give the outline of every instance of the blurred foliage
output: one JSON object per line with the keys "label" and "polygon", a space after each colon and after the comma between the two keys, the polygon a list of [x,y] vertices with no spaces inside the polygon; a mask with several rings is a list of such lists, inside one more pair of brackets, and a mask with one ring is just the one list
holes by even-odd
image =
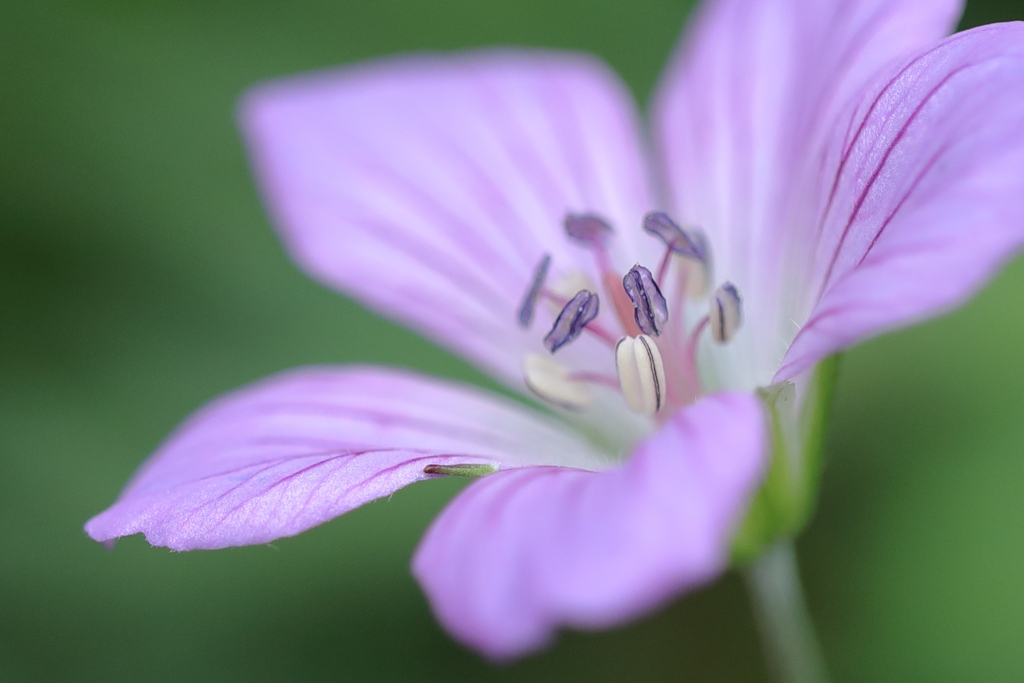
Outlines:
{"label": "blurred foliage", "polygon": [[[454,644],[437,628],[407,570],[408,558],[426,523],[458,486],[446,481],[415,487],[295,538],[269,546],[175,555],[130,538],[110,553],[83,536],[81,524],[113,500],[127,476],[183,415],[225,390],[285,368],[310,363],[382,362],[491,384],[467,365],[306,279],[285,258],[260,207],[233,122],[233,103],[247,86],[270,77],[405,51],[501,44],[553,46],[595,52],[610,62],[645,99],[688,11],[688,4],[661,0],[450,0],[48,1],[1,0],[0,10],[0,483],[0,680],[577,680],[761,681],[765,673],[741,583],[733,575],[631,627],[599,634],[567,634],[550,653],[495,670]],[[820,512],[799,545],[810,597],[836,681],[1007,681],[1024,679],[1024,544],[1024,456],[1024,366],[1020,351],[1024,264],[1014,264],[970,306],[943,319],[869,343],[846,356],[839,382]],[[976,0],[964,25],[1024,17],[1020,1]]]}

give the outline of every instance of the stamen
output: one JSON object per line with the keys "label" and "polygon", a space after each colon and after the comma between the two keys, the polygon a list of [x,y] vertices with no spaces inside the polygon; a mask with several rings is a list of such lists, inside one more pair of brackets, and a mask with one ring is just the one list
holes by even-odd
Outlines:
{"label": "stamen", "polygon": [[589,387],[585,380],[576,379],[568,369],[553,360],[537,354],[528,354],[524,360],[524,380],[528,388],[537,396],[545,401],[568,410],[578,411],[588,407],[592,401]]}
{"label": "stamen", "polygon": [[705,256],[703,260],[697,261],[688,258],[680,257],[676,259],[680,268],[686,279],[686,295],[691,299],[696,299],[704,297],[713,278],[712,267],[713,262],[709,242],[703,233],[695,231],[690,233],[693,240],[698,243]]}
{"label": "stamen", "polygon": [[[602,274],[602,279],[607,280],[607,274],[613,270],[610,254],[607,248],[613,234],[613,229],[605,220],[594,214],[568,214],[564,220],[564,225],[567,236],[592,250],[598,268],[598,272]],[[607,290],[610,295],[614,290]]]}
{"label": "stamen", "polygon": [[588,324],[596,318],[599,312],[599,296],[586,290],[581,290],[564,307],[556,319],[552,328],[544,339],[545,346],[552,354],[562,347],[578,338]]}
{"label": "stamen", "polygon": [[653,338],[646,335],[635,337],[625,337],[620,340],[616,348],[616,364],[621,389],[628,407],[635,412],[652,415],[658,412],[662,406],[666,388],[665,370],[660,352]]}
{"label": "stamen", "polygon": [[588,247],[592,250],[605,292],[610,298],[612,306],[626,334],[635,335],[641,332],[632,321],[633,308],[620,285],[620,277],[614,269],[608,247],[613,231],[611,227],[605,220],[594,214],[568,214],[564,220],[566,234],[572,239]]}
{"label": "stamen", "polygon": [[[593,334],[613,348],[617,342],[617,338],[610,332],[602,326],[594,321],[589,321],[584,326],[584,330]],[[570,303],[570,297],[561,295],[544,287],[539,295],[545,299],[554,306],[554,311],[561,311]]]}
{"label": "stamen", "polygon": [[613,233],[611,226],[600,217],[592,214],[568,214],[564,220],[566,234],[571,238],[586,245],[599,249],[605,249]]}
{"label": "stamen", "polygon": [[698,346],[701,336],[709,324],[709,316],[705,314],[698,322],[690,333],[686,348],[689,349],[691,356],[695,359]]}
{"label": "stamen", "polygon": [[705,315],[699,320],[690,333],[680,354],[676,355],[672,359],[680,364],[680,370],[684,378],[684,387],[682,391],[685,395],[682,399],[684,403],[689,403],[694,401],[703,393],[702,382],[698,366],[697,357],[699,349],[700,338],[709,325],[709,317]]}
{"label": "stamen", "polygon": [[537,301],[541,293],[549,271],[551,262],[551,254],[545,254],[535,270],[531,284],[524,297],[518,313],[518,320],[521,327],[528,328],[532,322]]}
{"label": "stamen", "polygon": [[424,474],[474,478],[478,478],[492,474],[498,471],[498,467],[490,464],[470,464],[439,465],[426,465],[423,470]]}
{"label": "stamen", "polygon": [[699,261],[706,260],[707,255],[704,249],[704,245],[694,237],[694,233],[689,233],[683,229],[662,212],[651,212],[644,217],[643,229],[647,232],[660,238],[670,250],[680,255]]}
{"label": "stamen", "polygon": [[634,318],[637,325],[644,334],[656,336],[660,335],[669,316],[667,303],[652,275],[648,269],[636,264],[623,278],[623,287],[634,308]]}
{"label": "stamen", "polygon": [[737,289],[733,284],[726,282],[717,289],[714,296],[709,303],[709,312],[708,316],[712,337],[717,343],[722,344],[726,343],[734,337],[742,322],[742,301]]}
{"label": "stamen", "polygon": [[711,277],[711,266],[712,262],[709,243],[705,235],[697,230],[684,230],[665,214],[660,212],[653,212],[645,215],[644,226],[645,231],[660,238],[666,246],[666,251],[659,266],[656,282],[663,286],[669,267],[674,261],[680,270],[680,282],[685,284],[685,290],[680,286],[680,293],[684,292],[690,299],[704,297]]}
{"label": "stamen", "polygon": [[664,283],[668,270],[669,265],[677,255],[675,253],[671,248],[666,248],[666,250],[659,265],[658,272],[657,281]]}

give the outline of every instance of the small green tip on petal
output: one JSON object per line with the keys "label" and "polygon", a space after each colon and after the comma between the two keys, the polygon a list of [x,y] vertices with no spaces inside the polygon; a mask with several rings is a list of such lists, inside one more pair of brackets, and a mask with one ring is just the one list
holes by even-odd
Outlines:
{"label": "small green tip on petal", "polygon": [[423,470],[425,474],[447,476],[454,476],[470,478],[477,478],[486,476],[494,473],[498,471],[498,467],[490,464],[455,464],[453,465],[427,465]]}

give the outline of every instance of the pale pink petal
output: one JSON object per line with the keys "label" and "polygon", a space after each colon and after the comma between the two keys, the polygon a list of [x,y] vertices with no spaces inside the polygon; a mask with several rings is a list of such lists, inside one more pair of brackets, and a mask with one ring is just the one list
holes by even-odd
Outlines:
{"label": "pale pink petal", "polygon": [[840,119],[823,176],[833,180],[824,195],[814,289],[824,293],[791,347],[777,378],[791,377],[818,360],[863,339],[949,309],[976,291],[1024,242],[1024,23],[991,25],[953,36],[878,82],[847,119]]}
{"label": "pale pink petal", "polygon": [[[593,255],[566,240],[562,225],[567,212],[596,212],[618,229],[615,249],[625,269],[654,243],[640,232],[642,215],[651,205],[648,177],[641,151],[634,106],[624,86],[603,65],[586,56],[541,52],[483,51],[451,56],[413,56],[274,83],[253,91],[244,101],[242,116],[261,186],[280,232],[296,260],[317,278],[464,355],[516,388],[523,389],[521,366],[525,352],[543,352],[541,341],[553,317],[548,310],[529,332],[516,326],[518,306],[544,253],[553,255],[553,278],[575,270],[593,274]],[[575,355],[599,349],[587,341]]]}
{"label": "pale pink petal", "polygon": [[426,534],[414,559],[413,569],[441,622],[460,640],[495,659],[509,659],[545,646],[559,627],[598,628],[620,623],[653,609],[684,590],[708,581],[728,565],[730,537],[763,470],[765,449],[764,419],[757,399],[745,394],[722,394],[708,398],[674,416],[655,436],[642,443],[622,467],[599,473],[552,467],[525,468],[498,473],[472,485],[448,506]]}
{"label": "pale pink petal", "polygon": [[96,541],[143,532],[150,543],[178,550],[203,549],[262,543],[298,533],[416,481],[431,478],[422,471],[429,464],[489,463],[502,468],[541,463],[593,466],[601,462],[587,446],[560,427],[509,401],[467,386],[451,384],[400,371],[368,368],[333,369],[317,368],[288,372],[221,398],[192,416],[143,466],[113,506],[88,522],[85,529]]}
{"label": "pale pink petal", "polygon": [[800,247],[808,242],[812,204],[807,195],[819,172],[818,155],[841,108],[887,64],[910,56],[941,39],[953,28],[962,6],[961,0],[709,0],[697,15],[664,76],[653,109],[656,138],[677,219],[700,226],[709,234],[717,279],[735,282],[744,296],[746,324],[738,340],[722,351],[733,374],[768,382],[796,330],[789,319],[796,314],[786,305],[802,303],[791,293],[810,260]]}

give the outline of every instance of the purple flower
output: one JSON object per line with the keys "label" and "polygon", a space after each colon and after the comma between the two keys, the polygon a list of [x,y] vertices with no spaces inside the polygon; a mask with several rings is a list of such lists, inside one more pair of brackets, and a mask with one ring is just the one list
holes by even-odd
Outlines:
{"label": "purple flower", "polygon": [[[245,99],[243,120],[266,199],[292,256],[315,277],[462,354],[514,389],[552,407],[554,414],[475,389],[388,368],[311,368],[280,375],[220,399],[186,422],[137,473],[116,504],[87,523],[86,532],[101,542],[141,531],[152,544],[183,550],[261,543],[302,531],[418,480],[457,474],[476,478],[431,525],[412,565],[439,619],[460,640],[500,660],[544,647],[558,627],[598,628],[629,620],[727,568],[737,532],[757,543],[796,530],[816,482],[814,438],[823,398],[814,381],[821,361],[866,338],[944,311],[971,295],[1024,241],[1024,24],[991,25],[947,38],[962,6],[954,0],[714,0],[706,4],[668,68],[652,105],[654,154],[649,156],[630,96],[613,75],[589,56],[508,50],[404,58],[267,85]],[[760,493],[794,503],[786,520],[769,523],[754,497],[764,479]]]}

